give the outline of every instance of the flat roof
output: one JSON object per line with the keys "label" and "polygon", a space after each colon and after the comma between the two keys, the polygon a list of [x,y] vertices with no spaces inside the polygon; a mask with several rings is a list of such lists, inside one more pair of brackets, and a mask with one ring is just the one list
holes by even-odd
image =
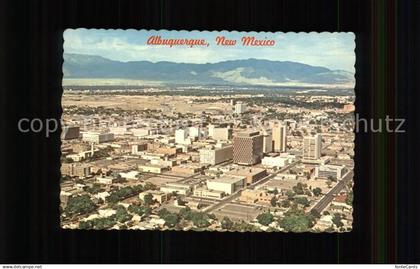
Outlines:
{"label": "flat roof", "polygon": [[218,178],[210,180],[209,181],[209,182],[224,183],[232,184],[237,182],[241,180],[244,180],[244,178],[232,177],[225,177],[227,176],[219,178]]}
{"label": "flat roof", "polygon": [[260,173],[264,171],[266,171],[266,169],[254,167],[252,168],[243,168],[236,170],[238,169],[236,169],[226,172],[231,175],[236,175],[245,176],[252,175]]}
{"label": "flat roof", "polygon": [[255,136],[260,134],[259,131],[241,131],[243,132],[238,132],[237,135],[239,137],[250,137]]}

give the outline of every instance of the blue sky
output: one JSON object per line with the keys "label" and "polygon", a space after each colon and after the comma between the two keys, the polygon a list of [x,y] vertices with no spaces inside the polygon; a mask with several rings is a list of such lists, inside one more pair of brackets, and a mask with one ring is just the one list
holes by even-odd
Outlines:
{"label": "blue sky", "polygon": [[[344,70],[354,73],[355,52],[354,33],[330,33],[326,32],[318,33],[313,32],[309,33],[278,33],[252,32],[248,33],[242,32],[227,32],[171,31],[161,30],[157,31],[135,30],[107,30],[69,29],[64,32],[64,53],[76,53],[102,56],[109,59],[121,61],[138,61],[145,60],[154,62],[163,61],[194,63],[211,63],[228,60],[255,58],[282,61],[294,61],[317,66],[323,66],[334,70],[337,69]],[[205,38],[211,44],[207,47],[193,47],[193,48],[177,46],[172,47],[152,46],[146,44],[147,39],[153,35],[159,35],[163,38]],[[254,47],[238,45],[232,47],[216,46],[215,41],[216,37],[221,35],[231,39],[237,39],[239,44],[241,36],[252,35],[259,39],[274,39],[277,44],[272,47]]]}

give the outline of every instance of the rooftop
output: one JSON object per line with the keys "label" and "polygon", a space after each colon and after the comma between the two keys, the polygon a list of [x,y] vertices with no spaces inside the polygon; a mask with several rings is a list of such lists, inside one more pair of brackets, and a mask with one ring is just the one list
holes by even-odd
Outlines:
{"label": "rooftop", "polygon": [[231,177],[225,176],[223,177],[218,178],[214,179],[208,181],[210,182],[223,183],[233,184],[239,181],[239,180],[243,180],[243,178],[235,177]]}

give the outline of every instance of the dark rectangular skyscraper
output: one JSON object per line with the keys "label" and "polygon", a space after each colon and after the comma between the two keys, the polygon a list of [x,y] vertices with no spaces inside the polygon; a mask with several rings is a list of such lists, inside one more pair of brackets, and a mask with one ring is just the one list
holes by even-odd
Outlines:
{"label": "dark rectangular skyscraper", "polygon": [[258,132],[242,132],[237,134],[234,138],[233,143],[233,159],[234,163],[245,165],[252,165],[260,162],[263,154],[263,136]]}

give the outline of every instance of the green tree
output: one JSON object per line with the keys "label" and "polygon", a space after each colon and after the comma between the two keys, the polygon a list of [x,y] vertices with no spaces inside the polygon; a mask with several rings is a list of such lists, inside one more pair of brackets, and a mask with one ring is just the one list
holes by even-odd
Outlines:
{"label": "green tree", "polygon": [[83,196],[79,196],[71,197],[68,201],[67,206],[65,210],[66,214],[73,215],[84,214],[92,211],[96,209],[96,205],[91,201],[88,195],[81,195]]}
{"label": "green tree", "polygon": [[190,220],[190,216],[189,216],[191,212],[191,209],[187,206],[183,208],[179,211],[179,215],[183,218],[188,220],[189,218]]}
{"label": "green tree", "polygon": [[288,200],[284,200],[281,202],[281,206],[285,208],[291,207],[290,206],[290,201]]}
{"label": "green tree", "polygon": [[289,200],[293,200],[293,197],[296,195],[293,191],[289,190],[286,192],[286,196],[287,196]]}
{"label": "green tree", "polygon": [[300,204],[304,206],[305,207],[309,206],[310,204],[309,200],[305,197],[295,197],[295,202],[298,204]]}
{"label": "green tree", "polygon": [[194,225],[198,227],[199,228],[204,228],[209,226],[210,224],[210,222],[206,219],[204,218],[200,218],[202,219],[198,219],[194,221],[193,220]]}
{"label": "green tree", "polygon": [[335,213],[332,219],[332,221],[336,226],[338,228],[342,227],[344,225],[341,220],[341,215],[339,213]]}
{"label": "green tree", "polygon": [[298,182],[297,185],[292,188],[294,192],[298,195],[300,195],[304,194],[304,187],[302,183],[300,182]]}
{"label": "green tree", "polygon": [[85,229],[83,230],[89,229],[93,229],[94,227],[93,222],[91,221],[83,221],[79,222],[79,229]]}
{"label": "green tree", "polygon": [[149,193],[150,194],[146,194],[144,197],[144,204],[147,206],[153,204],[153,195]]}
{"label": "green tree", "polygon": [[275,196],[274,195],[270,201],[271,206],[275,207],[277,204],[277,200]]}
{"label": "green tree", "polygon": [[270,213],[263,213],[257,216],[257,218],[258,222],[262,225],[267,226],[273,222],[274,218],[272,214]]}
{"label": "green tree", "polygon": [[150,208],[142,206],[135,205],[131,205],[128,207],[128,211],[132,213],[136,214],[140,216],[146,215],[150,214],[151,211]]}
{"label": "green tree", "polygon": [[121,223],[127,222],[128,221],[132,219],[132,216],[129,214],[128,213],[124,206],[120,205],[116,208],[115,220]]}
{"label": "green tree", "polygon": [[313,189],[313,193],[315,196],[319,196],[322,192],[321,188],[318,187]]}
{"label": "green tree", "polygon": [[117,223],[115,219],[115,216],[110,216],[112,217],[102,218],[98,218],[93,220],[94,229],[102,230],[105,229],[109,229],[116,225]]}
{"label": "green tree", "polygon": [[222,219],[221,223],[221,227],[224,229],[229,230],[233,227],[234,223],[227,217],[226,216]]}
{"label": "green tree", "polygon": [[159,211],[158,212],[159,217],[163,219],[168,215],[171,213],[165,208],[164,208]]}
{"label": "green tree", "polygon": [[285,216],[280,222],[280,227],[282,227],[285,231],[298,232],[305,232],[309,230],[311,224],[311,220],[306,215],[302,214],[292,214],[288,216]]}
{"label": "green tree", "polygon": [[186,219],[192,221],[195,226],[199,228],[209,227],[210,223],[208,220],[209,219],[208,215],[202,212],[200,212],[190,211]]}
{"label": "green tree", "polygon": [[90,187],[84,187],[84,189],[87,193],[88,192],[92,194],[96,194],[103,191],[103,189],[102,189],[100,184],[95,183]]}
{"label": "green tree", "polygon": [[353,191],[350,191],[347,196],[346,200],[346,204],[352,206],[353,204],[353,198],[354,200],[353,195]]}
{"label": "green tree", "polygon": [[166,214],[163,219],[164,219],[165,223],[166,226],[171,228],[175,227],[178,223],[179,221],[179,217],[178,215],[173,213],[168,213],[170,214]]}
{"label": "green tree", "polygon": [[144,190],[155,190],[157,189],[156,185],[150,182],[146,182],[145,187],[144,185]]}
{"label": "green tree", "polygon": [[234,223],[233,227],[232,228],[233,231],[246,232],[254,232],[259,231],[261,230],[257,227],[246,222],[242,221],[238,223]]}

